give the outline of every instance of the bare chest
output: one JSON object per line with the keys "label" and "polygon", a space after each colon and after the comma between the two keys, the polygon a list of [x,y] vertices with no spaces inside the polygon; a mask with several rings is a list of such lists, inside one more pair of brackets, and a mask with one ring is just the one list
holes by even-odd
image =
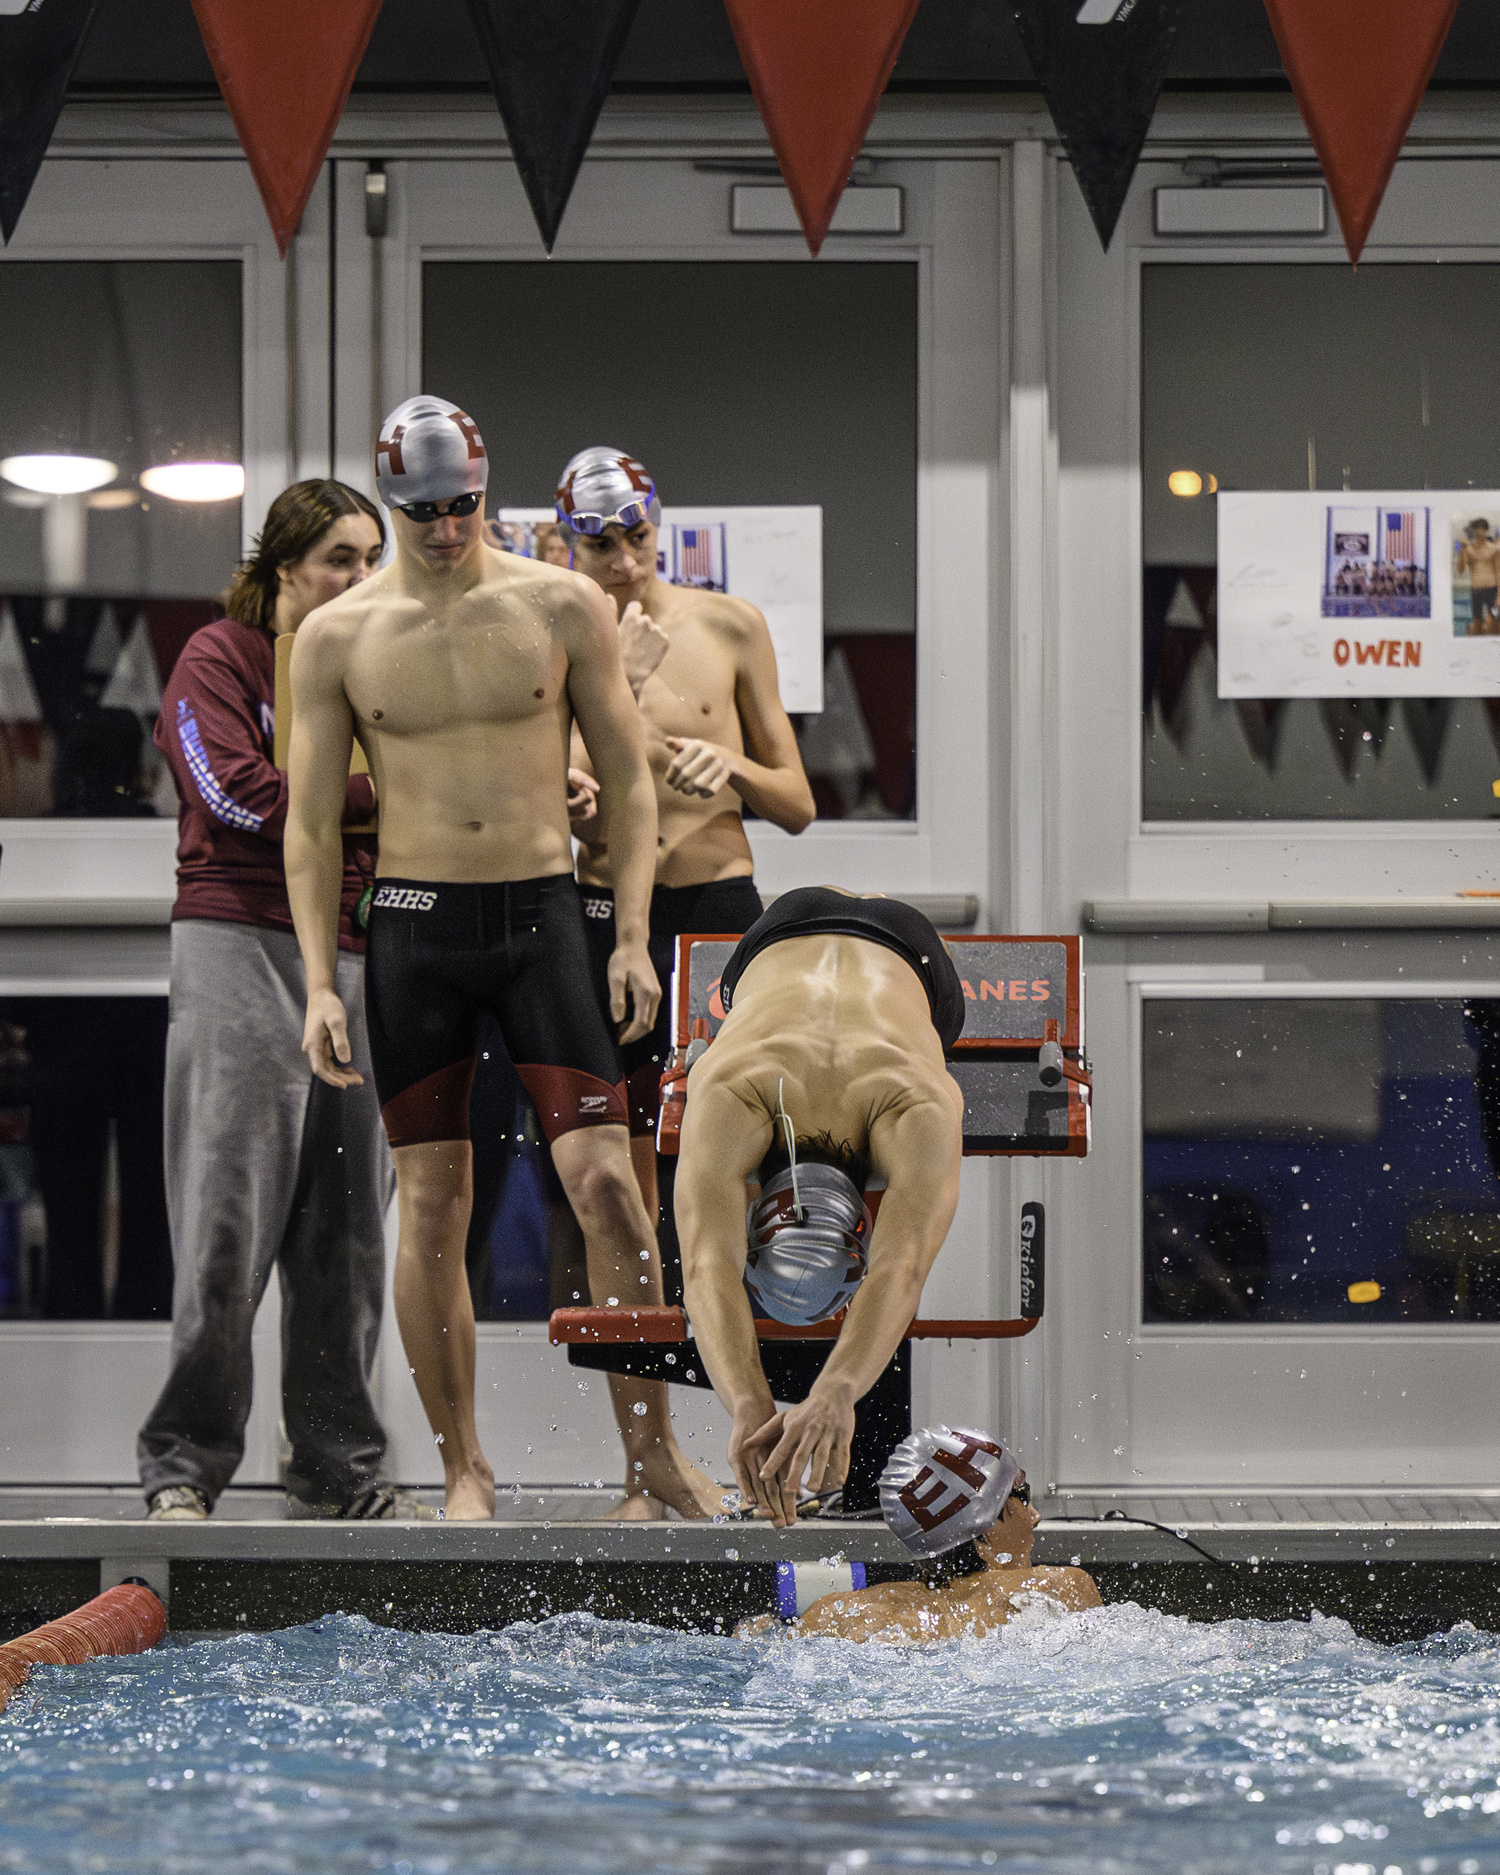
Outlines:
{"label": "bare chest", "polygon": [[736,674],[734,658],[721,638],[702,624],[689,621],[671,623],[671,643],[663,662],[648,680],[641,693],[640,707],[651,728],[660,736],[697,737],[738,748],[743,744],[735,698]]}
{"label": "bare chest", "polygon": [[344,687],[358,720],[380,733],[401,736],[429,734],[465,725],[519,723],[533,717],[554,716],[566,678],[566,659],[551,632],[541,622],[500,614],[394,624],[379,623],[361,635],[349,664]]}

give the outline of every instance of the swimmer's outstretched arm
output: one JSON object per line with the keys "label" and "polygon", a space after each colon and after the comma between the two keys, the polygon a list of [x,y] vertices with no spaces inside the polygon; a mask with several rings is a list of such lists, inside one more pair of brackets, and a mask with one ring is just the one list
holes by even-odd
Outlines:
{"label": "swimmer's outstretched arm", "polygon": [[738,1093],[732,1083],[715,1078],[712,1052],[696,1069],[683,1122],[674,1201],[684,1274],[684,1300],[696,1343],[718,1397],[734,1419],[728,1455],[743,1500],[760,1508],[779,1526],[795,1520],[795,1483],[788,1499],[779,1482],[773,1490],[747,1456],[750,1436],[778,1418],[762,1367],[751,1308],[743,1283],[746,1254],[745,1180],[761,1162],[771,1142],[771,1121],[761,1104]]}
{"label": "swimmer's outstretched arm", "polygon": [[785,1501],[805,1475],[814,1492],[842,1484],[847,1476],[856,1402],[868,1391],[896,1351],[917,1311],[926,1277],[945,1239],[957,1205],[962,1143],[962,1095],[946,1074],[931,1098],[871,1125],[871,1161],[890,1180],[872,1233],[866,1277],[853,1298],[832,1354],[806,1398],[748,1440],[747,1462],[760,1458],[759,1473],[770,1491]]}
{"label": "swimmer's outstretched arm", "polygon": [[615,899],[616,946],[608,968],[612,1013],[621,1043],[637,1040],[652,1029],[661,992],[647,949],[649,904],[656,863],[658,831],[654,784],[646,761],[644,736],[636,704],[624,674],[612,604],[592,581],[576,576],[578,605],[561,622],[561,633],[569,659],[568,690],[575,719],[599,785],[597,802],[601,825],[608,825],[611,877]]}
{"label": "swimmer's outstretched arm", "polygon": [[288,754],[289,802],[284,847],[285,872],[294,927],[302,954],[307,987],[307,1011],[302,1047],[319,1079],[340,1088],[361,1084],[363,1077],[346,1065],[351,1057],[344,1007],[336,991],[339,911],[343,873],[342,821],[354,728],[353,716],[343,686],[348,627],[327,625],[314,613],[298,629],[291,662],[293,722]]}

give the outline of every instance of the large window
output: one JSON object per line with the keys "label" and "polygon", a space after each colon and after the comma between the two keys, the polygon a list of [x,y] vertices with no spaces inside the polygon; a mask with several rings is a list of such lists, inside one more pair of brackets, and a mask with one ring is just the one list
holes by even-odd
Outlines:
{"label": "large window", "polygon": [[424,269],[423,384],[472,411],[491,453],[490,507],[548,506],[561,467],[576,450],[597,442],[627,448],[649,466],[668,505],[821,505],[823,513],[825,708],[797,723],[821,818],[909,818],[915,815],[917,268],[908,263],[688,262],[428,262]]}
{"label": "large window", "polygon": [[0,268],[0,345],[11,366],[0,382],[0,816],[176,814],[170,777],[150,741],[163,681],[188,633],[210,617],[239,555],[241,464],[241,267],[234,261],[6,261]]}
{"label": "large window", "polygon": [[1155,1323],[1500,1321],[1500,1190],[1494,1163],[1500,1148],[1500,1002],[1233,997],[1195,1000],[1147,998],[1143,1006],[1143,1314]]}
{"label": "large window", "polygon": [[[1254,490],[1496,487],[1500,482],[1500,437],[1484,380],[1500,266],[1366,265],[1355,271],[1341,265],[1149,265],[1142,273],[1143,699],[1142,816],[1147,821],[1289,819],[1477,819],[1494,812],[1491,783],[1500,768],[1500,705],[1479,699],[1218,699],[1215,629],[1215,487]],[[1174,496],[1168,477],[1190,471],[1177,485],[1199,492]]]}

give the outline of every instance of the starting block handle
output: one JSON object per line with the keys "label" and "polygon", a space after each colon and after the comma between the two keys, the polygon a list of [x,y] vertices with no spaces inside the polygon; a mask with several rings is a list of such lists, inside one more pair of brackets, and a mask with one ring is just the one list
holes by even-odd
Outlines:
{"label": "starting block handle", "polygon": [[[550,1317],[549,1332],[551,1344],[613,1345],[681,1343],[691,1339],[691,1328],[683,1309],[675,1307],[651,1307],[635,1309],[559,1308]],[[1040,1315],[1004,1320],[913,1320],[907,1331],[907,1339],[966,1339],[981,1340],[1018,1338],[1031,1333],[1040,1323]],[[757,1318],[755,1325],[758,1340],[830,1340],[836,1338],[843,1321],[843,1311],[825,1321],[803,1327]]]}

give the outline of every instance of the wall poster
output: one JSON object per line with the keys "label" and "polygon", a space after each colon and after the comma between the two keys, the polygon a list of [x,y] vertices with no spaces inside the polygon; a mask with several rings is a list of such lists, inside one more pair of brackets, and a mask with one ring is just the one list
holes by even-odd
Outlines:
{"label": "wall poster", "polygon": [[[790,714],[823,712],[822,510],[820,506],[775,506],[663,507],[658,539],[658,574],[669,583],[729,592],[755,605],[765,617],[777,659],[780,700]],[[534,557],[537,526],[550,527],[556,520],[552,509],[502,508],[485,536],[496,546]]]}
{"label": "wall poster", "polygon": [[1218,497],[1218,694],[1223,698],[1500,696],[1500,491],[1402,491],[1221,492]]}

